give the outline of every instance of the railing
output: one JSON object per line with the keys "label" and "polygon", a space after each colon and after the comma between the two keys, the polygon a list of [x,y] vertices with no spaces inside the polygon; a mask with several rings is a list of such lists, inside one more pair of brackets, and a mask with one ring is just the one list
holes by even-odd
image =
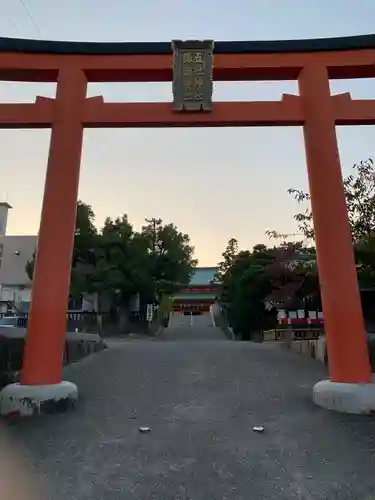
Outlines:
{"label": "railing", "polygon": [[307,340],[315,340],[319,338],[323,333],[322,329],[316,328],[284,328],[282,329],[276,329],[268,330],[263,332],[263,340],[265,341],[282,342],[286,340],[290,341]]}
{"label": "railing", "polygon": [[[22,366],[24,347],[26,335],[26,330],[18,330],[18,335],[14,336],[11,329],[5,329],[1,332],[0,339],[0,389],[9,384],[19,381],[19,374]],[[101,351],[107,347],[99,334],[94,334],[70,332],[66,336],[64,350],[63,364],[66,365],[75,362],[92,353]]]}
{"label": "railing", "polygon": [[76,330],[80,331],[95,330],[101,329],[105,323],[109,321],[110,317],[110,313],[85,312],[81,312],[69,311],[67,314],[67,329],[71,331]]}
{"label": "railing", "polygon": [[13,326],[16,326],[21,328],[25,328],[27,325],[27,315],[20,315],[13,313],[0,313],[0,319],[2,319],[5,317],[17,317],[17,324]]}
{"label": "railing", "polygon": [[[109,313],[85,312],[73,312],[69,311],[66,316],[67,318],[67,330],[73,331],[76,329],[80,331],[84,330],[99,329],[103,326],[103,324],[108,322],[110,316]],[[0,319],[3,319],[5,317],[17,317],[17,327],[22,328],[26,328],[28,321],[28,314],[26,313],[23,314],[19,313],[8,313],[0,313]]]}
{"label": "railing", "polygon": [[231,340],[236,340],[236,337],[231,326],[230,326],[226,316],[225,310],[221,307],[219,303],[215,302],[210,309],[212,316],[217,327],[221,328],[227,337]]}
{"label": "railing", "polygon": [[[144,333],[148,331],[150,326],[147,320],[145,312],[136,312],[127,314],[126,325],[121,325],[119,315],[116,313],[104,312],[100,313],[96,312],[90,312],[68,311],[66,315],[67,321],[67,331],[74,332],[74,331],[91,333],[111,334],[133,332],[139,332]],[[0,313],[0,318],[12,316],[17,317],[17,322],[16,326],[20,328],[26,328],[28,321],[28,313],[23,314],[15,312],[13,313],[8,312],[6,313]]]}

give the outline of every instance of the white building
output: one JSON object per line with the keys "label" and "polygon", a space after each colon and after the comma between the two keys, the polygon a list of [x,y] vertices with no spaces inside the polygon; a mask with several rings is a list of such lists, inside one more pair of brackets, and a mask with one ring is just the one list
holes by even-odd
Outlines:
{"label": "white building", "polygon": [[0,313],[8,309],[11,303],[22,310],[27,310],[31,297],[31,288],[32,284],[26,272],[26,265],[28,261],[32,260],[34,252],[36,248],[37,240],[37,235],[10,235],[6,234],[7,229],[8,211],[12,208],[7,202],[0,202]]}
{"label": "white building", "polygon": [[[8,213],[12,206],[5,202],[0,202],[0,313],[9,312],[12,308],[24,312],[28,312],[31,299],[32,283],[27,274],[26,269],[27,262],[31,261],[37,245],[37,235],[7,235],[7,227]],[[98,299],[96,294],[90,295],[86,294],[79,300],[70,300],[69,309],[79,311],[95,311],[98,307]]]}

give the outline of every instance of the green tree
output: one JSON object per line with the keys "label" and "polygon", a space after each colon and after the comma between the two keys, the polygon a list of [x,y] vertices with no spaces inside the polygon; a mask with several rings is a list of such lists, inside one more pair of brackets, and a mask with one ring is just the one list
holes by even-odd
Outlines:
{"label": "green tree", "polygon": [[287,307],[299,306],[299,302],[306,296],[316,292],[317,288],[317,278],[315,266],[315,254],[313,249],[303,247],[302,243],[283,243],[270,248],[263,245],[255,245],[252,252],[246,251],[239,252],[228,269],[222,277],[220,299],[229,321],[233,327],[236,334],[247,340],[254,337],[255,333],[276,325],[276,305]]}
{"label": "green tree", "polygon": [[[194,258],[194,251],[188,235],[180,232],[174,224],[164,225],[161,220],[153,219],[138,232],[134,230],[126,215],[112,219],[107,217],[102,228],[99,232],[95,225],[95,216],[92,207],[82,202],[78,202],[71,276],[71,295],[79,295],[85,293],[97,293],[101,299],[106,299],[120,314],[120,328],[127,319],[131,297],[138,294],[141,300],[141,307],[154,300],[163,293],[167,296],[182,284],[188,283],[191,273],[197,262]],[[32,279],[35,259],[27,263],[27,271]]]}
{"label": "green tree", "polygon": [[275,258],[271,250],[262,245],[256,245],[252,252],[246,251],[241,251],[231,259],[231,264],[221,276],[221,288],[220,299],[226,313],[229,322],[233,327],[236,335],[241,335],[243,339],[250,339],[254,333],[260,331],[268,322],[270,318],[270,314],[265,307],[265,300],[271,289],[271,284],[266,272],[267,267],[273,262]]}
{"label": "green tree", "polygon": [[95,266],[95,259],[94,250],[97,244],[98,238],[98,232],[95,223],[95,214],[91,206],[79,200],[77,203],[76,222],[74,240],[74,245],[72,263],[70,289],[71,295],[78,296],[85,292],[92,292],[91,281],[91,273]]}
{"label": "green tree", "polygon": [[218,263],[217,270],[215,278],[215,281],[221,282],[226,274],[233,264],[239,252],[239,248],[238,241],[234,238],[230,238],[227,244],[226,248],[222,254],[223,260]]}
{"label": "green tree", "polygon": [[180,286],[189,282],[193,269],[197,266],[197,261],[194,257],[194,249],[190,242],[189,236],[179,231],[177,227],[173,224],[164,224],[161,219],[152,218],[151,220],[146,219],[146,225],[142,227],[141,235],[146,243],[148,258],[148,271],[153,290],[156,296],[163,294],[169,295],[175,291]]}
{"label": "green tree", "polygon": [[[353,166],[354,173],[343,179],[349,221],[353,242],[359,281],[362,286],[375,286],[375,172],[373,160],[370,158]],[[292,195],[299,204],[307,204],[303,210],[294,216],[299,230],[306,238],[314,240],[314,232],[312,214],[309,204],[310,200],[309,194],[301,190],[293,189],[289,189],[288,193]]]}
{"label": "green tree", "polygon": [[96,241],[96,245],[92,251],[93,259],[93,266],[89,268],[89,286],[91,290],[100,294],[106,294],[110,295],[112,301],[119,305],[124,302],[128,302],[132,294],[136,293],[136,272],[134,264],[134,255],[132,247],[132,242],[134,234],[132,226],[128,220],[127,216],[124,215],[115,219],[107,218],[101,231],[100,232]]}
{"label": "green tree", "polygon": [[[343,179],[349,222],[354,243],[374,237],[375,225],[375,172],[373,160],[369,159],[353,165],[354,173]],[[287,191],[300,204],[308,204],[303,211],[296,214],[293,218],[296,220],[299,231],[308,239],[314,239],[314,234],[312,214],[310,207],[310,195],[302,190],[292,188]]]}
{"label": "green tree", "polygon": [[[77,201],[77,206],[75,232],[74,239],[74,248],[72,261],[71,282],[71,291],[73,295],[79,295],[82,290],[88,291],[89,285],[89,278],[92,268],[95,264],[92,252],[95,247],[97,240],[97,230],[95,226],[95,215],[91,206],[81,201]],[[35,251],[33,257],[26,265],[26,273],[31,280],[33,277],[35,261]]]}
{"label": "green tree", "polygon": [[300,308],[303,300],[308,296],[317,295],[319,291],[318,277],[317,273],[315,247],[305,248],[302,242],[284,242],[273,249],[274,261],[267,267],[266,271],[271,283],[271,291],[268,295],[266,300],[275,305],[280,305],[285,308]]}
{"label": "green tree", "polygon": [[98,244],[95,250],[95,267],[92,271],[91,278],[93,290],[100,294],[105,294],[120,313],[120,329],[127,320],[130,298],[139,293],[141,309],[144,310],[147,303],[153,302],[157,298],[161,299],[163,294],[168,296],[180,285],[188,282],[193,268],[196,264],[188,235],[181,233],[173,224],[163,225],[162,220],[152,219],[142,228],[141,232],[135,232],[126,215],[115,219],[107,219],[98,239]]}

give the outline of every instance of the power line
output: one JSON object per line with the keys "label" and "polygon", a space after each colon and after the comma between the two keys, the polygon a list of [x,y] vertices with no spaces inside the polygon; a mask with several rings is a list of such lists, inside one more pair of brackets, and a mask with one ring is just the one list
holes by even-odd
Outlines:
{"label": "power line", "polygon": [[10,23],[13,27],[17,34],[18,32],[19,34],[19,31],[17,27],[17,26],[12,18],[8,12],[8,11],[5,10],[4,13],[7,18],[8,19]]}
{"label": "power line", "polygon": [[27,15],[29,19],[33,25],[40,37],[41,35],[41,34],[40,30],[33,17],[27,5],[25,0],[19,0],[19,1]]}

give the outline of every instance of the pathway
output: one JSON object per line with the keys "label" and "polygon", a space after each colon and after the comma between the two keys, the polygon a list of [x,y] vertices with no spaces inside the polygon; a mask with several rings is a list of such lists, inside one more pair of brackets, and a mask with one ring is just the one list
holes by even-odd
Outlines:
{"label": "pathway", "polygon": [[164,340],[202,340],[226,340],[227,338],[221,329],[216,327],[212,317],[208,315],[194,316],[186,315],[184,316],[172,316],[170,320],[169,327],[162,332],[161,338]]}
{"label": "pathway", "polygon": [[[216,327],[191,327],[190,332],[196,339],[203,335],[205,340],[178,341],[178,332],[186,339],[188,327],[173,327],[160,338],[150,341],[135,340],[114,343],[111,348],[66,369],[65,378],[78,383],[82,398],[76,410],[67,414],[22,421],[6,429],[13,450],[24,457],[22,472],[17,475],[7,474],[6,479],[16,481],[21,477],[44,483],[44,499],[61,500],[290,500],[296,499],[333,500],[370,500],[375,493],[375,420],[367,417],[349,416],[328,412],[313,405],[311,395],[312,384],[326,376],[324,366],[276,346],[208,339]],[[264,434],[254,433],[253,425],[264,425]],[[150,426],[151,432],[144,434],[139,433],[139,426]],[[39,500],[43,496],[33,498],[29,490],[27,500]]]}

